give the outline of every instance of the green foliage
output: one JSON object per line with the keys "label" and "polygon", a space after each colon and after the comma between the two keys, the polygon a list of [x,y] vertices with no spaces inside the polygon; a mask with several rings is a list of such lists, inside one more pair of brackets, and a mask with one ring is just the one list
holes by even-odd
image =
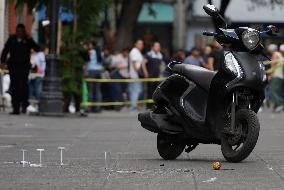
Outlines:
{"label": "green foliage", "polygon": [[62,67],[61,73],[63,84],[63,90],[67,92],[78,93],[81,91],[81,84],[80,82],[83,76],[83,69],[84,61],[81,55],[82,51],[84,51],[80,45],[81,41],[89,39],[96,33],[100,31],[100,30],[97,24],[98,19],[101,12],[107,5],[111,1],[107,0],[94,0],[90,1],[86,0],[77,0],[77,5],[75,8],[73,2],[71,4],[69,0],[62,1],[64,7],[71,9],[73,13],[77,13],[77,21],[78,25],[76,31],[74,31],[71,25],[63,27],[63,31],[62,40],[64,44],[64,48],[60,56],[64,59]]}
{"label": "green foliage", "polygon": [[70,45],[62,49],[61,62],[60,67],[60,71],[63,87],[63,91],[66,92],[76,93],[80,94],[81,88],[81,82],[83,75],[83,67],[85,63],[80,54],[83,50],[78,46],[77,46]]}
{"label": "green foliage", "polygon": [[[75,0],[60,0],[60,5],[67,9],[71,10],[72,13],[77,12],[78,26],[78,30],[76,36],[84,36],[82,35],[89,37],[93,34],[99,31],[97,25],[97,21],[99,17],[101,12],[113,1],[111,0],[76,0],[76,5],[74,8],[74,4]],[[27,4],[30,11],[34,9],[35,8],[37,9],[43,6],[43,5],[47,6],[50,1],[44,0],[17,0],[16,3],[16,8],[20,9],[21,8],[22,8],[25,3]]]}
{"label": "green foliage", "polygon": [[[84,61],[81,55],[82,51],[80,44],[81,41],[92,38],[92,36],[100,31],[97,23],[101,13],[112,1],[110,0],[61,0],[60,5],[64,8],[71,11],[73,14],[77,13],[74,18],[78,20],[73,21],[75,22],[72,24],[70,24],[63,26],[62,36],[62,40],[64,45],[60,56],[62,60],[61,69],[61,74],[63,85],[63,89],[65,92],[80,93],[82,74],[83,76],[83,69]],[[47,6],[50,1],[44,0],[17,0],[17,8],[23,7],[24,3],[27,3],[30,11],[35,8],[39,8],[43,5]],[[77,24],[77,27],[72,27],[74,23],[78,23]]]}
{"label": "green foliage", "polygon": [[66,92],[79,93],[81,90],[81,81],[83,74],[83,66],[85,63],[82,56],[82,52],[85,53],[80,44],[81,42],[92,38],[92,36],[100,30],[97,24],[98,19],[101,12],[107,6],[108,0],[94,0],[90,1],[84,0],[78,0],[76,8],[70,0],[62,1],[64,7],[70,10],[74,13],[78,12],[77,13],[77,20],[78,26],[75,32],[71,24],[63,27],[62,36],[62,40],[64,44],[64,48],[61,55],[63,62],[61,73],[63,84],[63,90]]}

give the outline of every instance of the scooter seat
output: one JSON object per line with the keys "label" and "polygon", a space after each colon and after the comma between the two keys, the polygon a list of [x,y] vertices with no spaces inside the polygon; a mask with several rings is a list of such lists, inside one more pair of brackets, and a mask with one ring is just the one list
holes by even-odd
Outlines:
{"label": "scooter seat", "polygon": [[191,80],[201,87],[202,88],[207,91],[209,91],[211,82],[216,73],[217,72],[211,71],[209,70],[198,66],[185,64],[175,64],[172,70],[178,74],[182,75]]}

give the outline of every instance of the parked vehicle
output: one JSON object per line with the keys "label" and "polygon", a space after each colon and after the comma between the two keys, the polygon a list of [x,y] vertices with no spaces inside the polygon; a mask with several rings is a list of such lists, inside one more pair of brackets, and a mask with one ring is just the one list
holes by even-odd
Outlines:
{"label": "parked vehicle", "polygon": [[[171,74],[168,78],[159,85],[153,95],[155,106],[153,110],[139,114],[138,118],[141,123],[142,127],[152,132],[157,133],[157,148],[161,157],[167,160],[175,159],[184,151],[189,152],[196,148],[199,143],[208,144],[216,144],[221,145],[222,153],[226,160],[232,162],[239,162],[248,157],[253,150],[258,140],[260,125],[257,117],[257,113],[264,99],[264,91],[267,81],[264,65],[256,58],[261,55],[264,55],[261,40],[261,35],[275,35],[278,29],[270,24],[265,31],[259,31],[255,29],[246,27],[241,27],[234,29],[221,28],[216,32],[202,32],[207,36],[214,36],[217,41],[223,46],[225,51],[224,56],[225,60],[221,69],[217,72],[211,71],[197,66],[184,64],[177,62],[171,62],[168,66],[168,70]],[[225,22],[216,7],[208,4],[203,7],[206,13],[216,19],[220,19]]]}

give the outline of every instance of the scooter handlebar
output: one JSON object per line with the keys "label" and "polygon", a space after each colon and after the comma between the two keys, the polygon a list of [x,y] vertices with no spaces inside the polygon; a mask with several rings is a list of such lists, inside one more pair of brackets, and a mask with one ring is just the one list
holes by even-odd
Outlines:
{"label": "scooter handlebar", "polygon": [[205,31],[204,30],[203,35],[208,36],[216,36],[218,34],[214,32],[209,32]]}

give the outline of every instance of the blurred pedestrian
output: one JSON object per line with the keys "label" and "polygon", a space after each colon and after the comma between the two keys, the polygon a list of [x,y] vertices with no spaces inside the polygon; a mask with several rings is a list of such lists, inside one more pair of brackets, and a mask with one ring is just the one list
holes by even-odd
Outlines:
{"label": "blurred pedestrian", "polygon": [[166,48],[162,49],[161,50],[161,54],[162,52],[163,59],[160,69],[160,77],[168,77],[169,75],[169,73],[166,68],[167,68],[167,66],[170,62],[172,60],[172,56],[170,54],[169,50]]}
{"label": "blurred pedestrian", "polygon": [[[88,45],[89,57],[90,61],[88,62],[86,67],[87,71],[87,74],[88,78],[95,79],[101,79],[102,77],[103,68],[102,63],[100,63],[97,56],[98,56],[96,51],[95,48],[96,45],[95,42],[90,42]],[[101,87],[101,83],[95,82],[89,82],[88,84],[89,102],[102,102],[102,96]],[[90,110],[90,111],[95,112],[101,112],[101,110],[100,106],[96,106],[91,109]]]}
{"label": "blurred pedestrian", "polygon": [[[16,28],[16,34],[9,37],[5,45],[1,55],[1,64],[7,63],[9,71],[11,81],[10,90],[11,88],[12,102],[13,110],[10,114],[16,114],[16,115],[20,114],[20,108],[22,108],[22,113],[26,113],[26,110],[29,104],[28,100],[29,94],[28,78],[30,70],[31,64],[30,66],[30,61],[31,49],[36,48],[37,46],[33,39],[28,36],[26,32],[24,24],[18,24]],[[7,60],[8,53],[10,58]]]}
{"label": "blurred pedestrian", "polygon": [[284,101],[284,83],[283,62],[283,58],[282,54],[278,51],[277,50],[278,48],[276,44],[270,44],[268,47],[268,51],[271,52],[271,69],[268,70],[268,73],[271,73],[271,79],[269,84],[270,90],[270,99],[274,104],[274,109],[273,111],[277,113],[283,111]]}
{"label": "blurred pedestrian", "polygon": [[207,45],[206,45],[203,50],[202,53],[202,57],[205,63],[203,66],[209,70],[214,70],[212,61],[209,61],[209,57],[212,52],[212,50],[211,46]]}
{"label": "blurred pedestrian", "polygon": [[180,49],[180,50],[177,51],[174,55],[174,60],[179,62],[183,62],[186,56],[185,53],[185,51]]}
{"label": "blurred pedestrian", "polygon": [[[148,52],[146,56],[146,61],[147,59],[146,66],[149,78],[157,78],[160,76],[161,70],[160,70],[163,60],[163,56],[161,53],[161,47],[159,42],[154,42],[151,47],[151,51]],[[147,99],[152,99],[152,96],[155,90],[159,83],[157,82],[148,82],[147,85]],[[147,108],[151,108],[152,106],[152,104],[147,104]]]}
{"label": "blurred pedestrian", "polygon": [[102,54],[102,57],[103,65],[106,69],[107,68],[110,66],[111,62],[111,56],[112,58],[111,53],[109,49],[110,48],[104,48],[104,50]]}
{"label": "blurred pedestrian", "polygon": [[282,44],[279,46],[279,50],[283,57],[284,55],[284,44]]}
{"label": "blurred pedestrian", "polygon": [[35,76],[31,75],[30,77],[29,86],[29,97],[30,99],[35,98],[35,100],[39,101],[40,100],[41,86],[43,77],[44,77],[46,65],[45,55],[43,51],[38,47],[32,49],[31,57],[30,61],[31,59],[32,74],[35,74]]}
{"label": "blurred pedestrian", "polygon": [[193,47],[191,50],[190,56],[189,54],[184,61],[185,64],[195,65],[196,66],[202,67],[206,64],[205,63],[203,59],[201,56],[201,49],[196,47]]}
{"label": "blurred pedestrian", "polygon": [[[105,47],[102,53],[102,62],[103,70],[104,70],[102,74],[102,78],[107,79],[111,78],[110,77],[110,73],[112,72],[111,64],[114,52],[112,51],[107,47]],[[103,102],[111,102],[112,100],[112,84],[110,83],[101,83],[101,87],[102,99]],[[107,110],[112,110],[113,108],[113,106],[107,106],[103,108]]]}
{"label": "blurred pedestrian", "polygon": [[222,46],[215,40],[214,40],[212,44],[212,50],[211,54],[208,57],[208,63],[209,65],[213,65],[213,69],[216,71],[220,70],[224,62],[224,51]]}
{"label": "blurred pedestrian", "polygon": [[[139,39],[135,42],[134,46],[130,52],[129,57],[129,66],[128,64],[129,72],[129,78],[134,79],[138,79],[140,74],[140,77],[147,77],[147,73],[143,69],[143,64],[144,59],[142,53],[141,53],[143,49],[144,45],[143,41]],[[130,102],[131,100],[131,105],[130,107],[132,111],[138,110],[137,109],[137,102],[139,98],[139,96],[142,91],[142,83],[140,82],[130,82],[128,86],[129,96]]]}
{"label": "blurred pedestrian", "polygon": [[[88,51],[84,47],[84,45],[80,46],[71,44],[67,44],[66,46],[62,46],[61,52],[62,58],[62,62],[60,65],[60,70],[62,82],[62,89],[63,93],[64,101],[63,109],[65,113],[69,113],[69,112],[73,113],[75,112],[81,116],[86,116],[83,109],[81,108],[82,98],[82,80],[84,72],[83,71],[84,65],[88,59],[89,56]],[[84,98],[84,102],[86,101]],[[74,104],[71,103],[74,102]]]}
{"label": "blurred pedestrian", "polygon": [[[122,52],[118,52],[116,55],[112,56],[110,67],[112,70],[111,75],[111,79],[127,79],[128,77],[128,60],[129,50],[124,48]],[[115,82],[117,83],[111,83],[112,87],[112,101],[117,102],[123,102],[125,99],[123,95],[124,95],[127,89],[127,83],[121,83]],[[123,107],[119,106],[120,107],[116,107],[117,110],[123,110]]]}

